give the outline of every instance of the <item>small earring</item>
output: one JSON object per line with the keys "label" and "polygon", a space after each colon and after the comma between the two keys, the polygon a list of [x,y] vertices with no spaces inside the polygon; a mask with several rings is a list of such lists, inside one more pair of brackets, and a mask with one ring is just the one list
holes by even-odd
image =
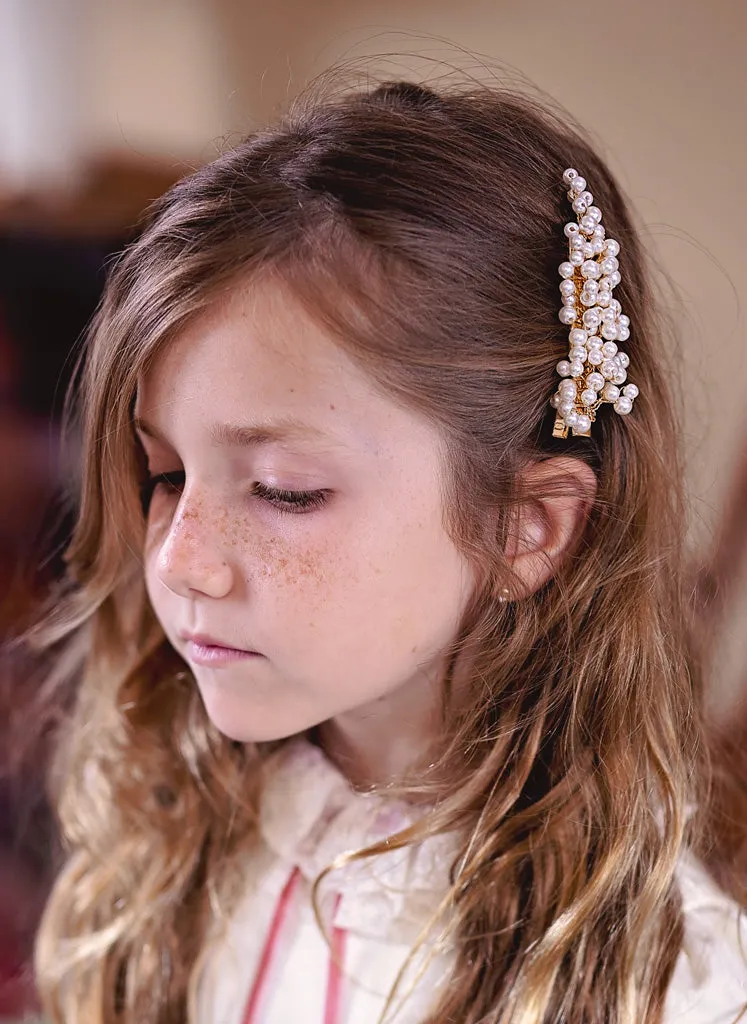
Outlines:
{"label": "small earring", "polygon": [[504,603],[509,600],[509,591],[507,587],[502,587],[499,594],[497,598],[499,602]]}

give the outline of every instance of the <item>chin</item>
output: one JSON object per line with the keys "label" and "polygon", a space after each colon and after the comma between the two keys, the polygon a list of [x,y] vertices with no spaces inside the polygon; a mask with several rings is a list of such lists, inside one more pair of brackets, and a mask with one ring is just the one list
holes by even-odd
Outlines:
{"label": "chin", "polygon": [[279,713],[275,715],[265,709],[258,711],[245,706],[237,708],[237,702],[217,699],[203,692],[203,701],[208,718],[219,732],[230,740],[242,743],[253,743],[270,742],[287,738],[304,731],[318,723],[293,719],[278,708]]}

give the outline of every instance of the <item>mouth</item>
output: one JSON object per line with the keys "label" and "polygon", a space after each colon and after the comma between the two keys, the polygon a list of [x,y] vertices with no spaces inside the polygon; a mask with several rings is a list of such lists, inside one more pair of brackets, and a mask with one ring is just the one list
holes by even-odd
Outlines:
{"label": "mouth", "polygon": [[178,636],[186,645],[188,659],[195,664],[215,667],[253,658],[263,657],[257,651],[237,648],[208,635],[183,633]]}

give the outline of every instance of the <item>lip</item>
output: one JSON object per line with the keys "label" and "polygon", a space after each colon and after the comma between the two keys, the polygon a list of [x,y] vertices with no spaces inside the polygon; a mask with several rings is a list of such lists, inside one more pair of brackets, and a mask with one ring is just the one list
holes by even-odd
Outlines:
{"label": "lip", "polygon": [[187,645],[189,660],[197,664],[214,667],[261,656],[258,652],[249,650],[235,648],[207,634],[198,634],[182,633],[178,635]]}

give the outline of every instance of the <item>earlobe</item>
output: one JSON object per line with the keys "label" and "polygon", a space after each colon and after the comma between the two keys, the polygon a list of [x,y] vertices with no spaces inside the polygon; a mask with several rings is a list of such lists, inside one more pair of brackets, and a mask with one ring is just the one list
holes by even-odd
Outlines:
{"label": "earlobe", "polygon": [[529,466],[522,475],[522,485],[526,498],[517,512],[505,551],[516,580],[511,593],[513,600],[528,596],[540,588],[555,574],[562,563],[573,551],[581,535],[596,493],[597,484],[593,469],[580,460],[567,457],[559,457]]}

